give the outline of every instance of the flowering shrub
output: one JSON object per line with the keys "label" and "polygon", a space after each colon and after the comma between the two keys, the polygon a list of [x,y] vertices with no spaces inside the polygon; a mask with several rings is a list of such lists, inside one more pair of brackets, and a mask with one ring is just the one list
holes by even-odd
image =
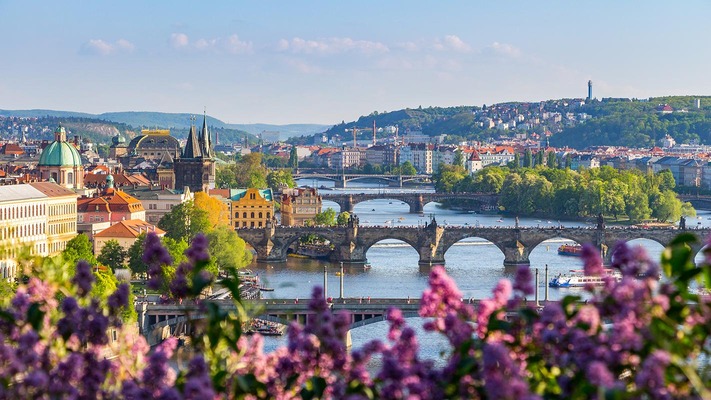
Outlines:
{"label": "flowering shrub", "polygon": [[[422,294],[420,315],[426,318],[425,330],[442,333],[451,345],[443,366],[419,357],[417,337],[398,309],[388,310],[389,332],[385,341],[373,341],[350,353],[344,344],[350,317],[344,312],[332,313],[320,287],[315,287],[308,307],[317,315],[304,326],[294,323],[288,327],[288,345],[265,355],[261,336],[242,336],[242,325],[249,311],[237,300],[237,311],[227,311],[206,300],[200,304],[207,318],[192,340],[195,351],[186,366],[170,367],[176,341],[170,338],[151,351],[133,327],[124,326],[118,315],[127,305],[129,287],[123,284],[103,302],[90,297],[93,278],[89,264],[80,262],[72,279],[61,279],[45,261],[42,271],[18,288],[10,303],[0,307],[0,398],[173,399],[239,398],[252,399],[285,399],[298,398],[401,399],[483,398],[492,399],[595,398],[634,399],[710,398],[708,361],[711,308],[708,301],[691,292],[688,286],[699,277],[711,282],[711,250],[707,250],[704,266],[694,266],[691,247],[699,244],[693,236],[681,235],[664,251],[661,266],[669,280],[658,284],[659,267],[647,258],[643,250],[620,244],[614,249],[613,266],[622,273],[621,282],[606,274],[604,287],[588,287],[589,297],[585,302],[573,295],[547,305],[540,311],[522,300],[534,291],[528,267],[518,269],[514,283],[502,279],[494,289],[492,297],[474,305],[462,302],[461,293],[442,267],[432,268],[429,288]],[[144,257],[153,287],[163,287],[172,298],[196,298],[213,278],[204,270],[209,259],[205,238],[197,235],[186,252],[188,260],[168,276],[161,267],[171,264],[170,256],[151,234],[146,239]],[[584,265],[589,274],[602,274],[600,255],[586,246]],[[221,283],[238,298],[237,278],[230,278]],[[367,368],[374,356],[383,364],[375,373]],[[109,340],[109,330],[117,332],[117,341]]]}

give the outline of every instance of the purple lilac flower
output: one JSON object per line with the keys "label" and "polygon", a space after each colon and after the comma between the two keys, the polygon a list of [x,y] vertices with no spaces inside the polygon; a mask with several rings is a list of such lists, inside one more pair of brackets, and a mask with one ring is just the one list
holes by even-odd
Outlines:
{"label": "purple lilac flower", "polygon": [[161,285],[163,277],[163,265],[171,265],[173,261],[169,253],[162,244],[159,237],[153,232],[149,232],[146,237],[144,243],[144,251],[142,257],[142,261],[147,265],[149,278],[148,287],[152,289],[158,289]]}
{"label": "purple lilac flower", "polygon": [[598,386],[605,388],[611,388],[614,384],[615,380],[613,375],[604,363],[599,361],[593,361],[588,365],[587,369],[586,374],[589,380],[593,385]]}
{"label": "purple lilac flower", "polygon": [[521,292],[525,296],[534,294],[535,289],[533,283],[533,276],[530,267],[527,265],[522,265],[517,269],[513,286],[513,289]]}
{"label": "purple lilac flower", "polygon": [[665,377],[665,371],[670,362],[670,356],[667,352],[660,350],[655,350],[643,363],[639,373],[637,375],[635,382],[639,388],[646,388],[651,398],[658,399],[665,399],[671,397],[666,386]]}
{"label": "purple lilac flower", "polygon": [[120,308],[128,306],[129,292],[129,283],[123,283],[119,285],[116,291],[109,296],[107,300],[107,303],[111,311],[114,312]]}
{"label": "purple lilac flower", "polygon": [[190,361],[183,391],[184,397],[185,400],[194,400],[211,399],[215,397],[215,394],[210,377],[209,371],[202,355],[197,355]]}
{"label": "purple lilac flower", "polygon": [[210,257],[209,256],[208,248],[209,242],[205,235],[200,233],[194,236],[189,247],[185,252],[188,258],[194,263],[208,261]]}
{"label": "purple lilac flower", "polygon": [[584,263],[584,270],[586,275],[597,276],[601,275],[603,273],[602,260],[599,250],[591,244],[587,243],[582,246],[581,257]]}
{"label": "purple lilac flower", "polygon": [[74,276],[71,281],[77,287],[77,291],[80,297],[86,296],[91,290],[93,283],[95,279],[92,272],[91,267],[85,260],[82,260],[77,263],[76,267],[76,271]]}

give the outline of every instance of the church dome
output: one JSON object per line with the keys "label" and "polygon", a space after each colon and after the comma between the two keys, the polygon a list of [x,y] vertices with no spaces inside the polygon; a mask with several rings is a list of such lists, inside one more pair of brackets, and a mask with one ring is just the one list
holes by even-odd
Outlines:
{"label": "church dome", "polygon": [[118,146],[125,147],[126,139],[120,134],[113,137],[112,138],[112,143],[114,146]]}
{"label": "church dome", "polygon": [[42,152],[40,156],[38,166],[81,166],[82,163],[80,155],[76,147],[66,141],[66,133],[65,128],[60,125],[55,131],[55,140],[46,147]]}

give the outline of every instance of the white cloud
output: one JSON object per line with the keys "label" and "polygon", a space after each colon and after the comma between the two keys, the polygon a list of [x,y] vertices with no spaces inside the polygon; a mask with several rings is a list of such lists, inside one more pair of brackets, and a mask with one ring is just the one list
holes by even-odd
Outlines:
{"label": "white cloud", "polygon": [[136,48],[133,44],[127,40],[123,39],[120,39],[113,43],[108,42],[101,39],[91,39],[83,44],[78,53],[85,55],[91,55],[106,56],[114,54],[118,52],[131,52]]}
{"label": "white cloud", "polygon": [[284,59],[286,65],[299,72],[305,74],[320,74],[324,72],[320,67],[314,65],[307,62],[303,60],[291,58]]}
{"label": "white cloud", "polygon": [[228,53],[235,54],[251,53],[253,47],[252,42],[241,40],[238,35],[234,34],[226,38],[210,38],[212,39],[201,38],[193,41],[192,44],[188,36],[182,33],[175,33],[171,35],[169,42],[173,48],[178,49],[190,48],[201,51],[214,51],[219,52],[223,51]]}
{"label": "white cloud", "polygon": [[319,40],[307,40],[296,37],[290,40],[282,39],[277,43],[277,50],[282,51],[288,51],[297,54],[319,54],[323,55],[338,54],[349,52],[358,52],[364,54],[380,54],[389,52],[389,48],[384,43],[362,40],[356,40],[349,38],[330,38]]}
{"label": "white cloud", "polygon": [[441,39],[437,39],[434,44],[433,48],[437,50],[444,51],[452,51],[464,53],[471,51],[471,47],[459,37],[455,35],[448,35]]}
{"label": "white cloud", "polygon": [[520,49],[510,44],[495,42],[485,48],[485,52],[508,57],[516,58],[520,57],[522,53]]}
{"label": "white cloud", "polygon": [[189,39],[187,35],[183,33],[172,33],[169,42],[172,48],[181,48],[185,47],[189,45]]}

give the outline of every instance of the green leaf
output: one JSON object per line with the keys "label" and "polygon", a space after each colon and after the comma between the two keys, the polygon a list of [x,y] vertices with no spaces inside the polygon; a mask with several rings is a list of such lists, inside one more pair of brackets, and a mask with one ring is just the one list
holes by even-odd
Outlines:
{"label": "green leaf", "polygon": [[40,305],[37,303],[32,303],[29,308],[27,312],[27,320],[35,331],[39,331],[41,326],[43,322],[43,318],[45,314],[40,308]]}

